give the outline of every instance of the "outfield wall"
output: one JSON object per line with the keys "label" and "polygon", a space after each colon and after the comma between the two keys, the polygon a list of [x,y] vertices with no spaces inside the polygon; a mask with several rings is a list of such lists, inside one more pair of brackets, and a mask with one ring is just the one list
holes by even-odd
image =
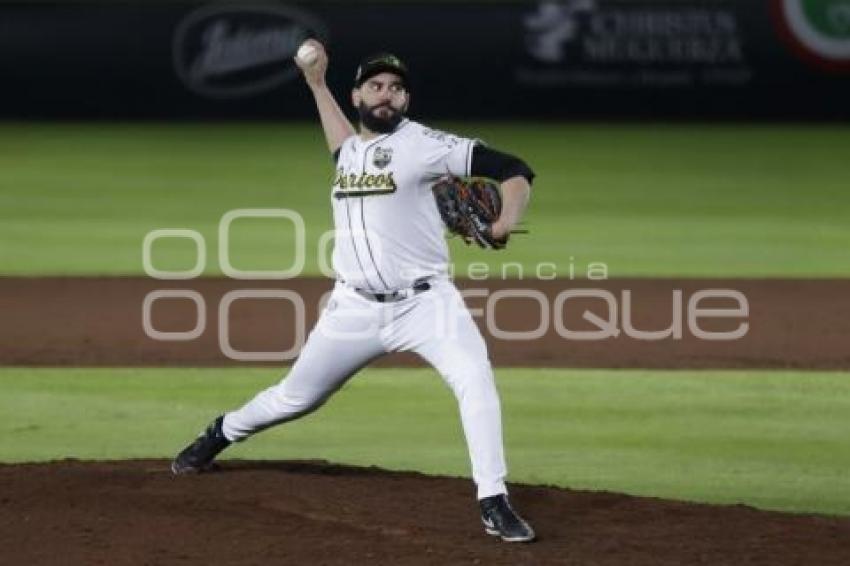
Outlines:
{"label": "outfield wall", "polygon": [[418,116],[463,118],[546,117],[688,117],[848,119],[850,92],[850,4],[843,0],[755,0],[744,2],[728,0],[572,0],[514,3],[291,3],[265,2],[240,4],[145,2],[108,3],[14,3],[0,5],[0,73],[5,87],[0,92],[0,118],[280,118],[313,117],[313,104],[292,63],[291,56],[304,37],[315,36],[327,41],[333,59],[329,82],[341,93],[350,86],[358,58],[370,52],[390,48],[408,61],[413,71],[414,104]]}

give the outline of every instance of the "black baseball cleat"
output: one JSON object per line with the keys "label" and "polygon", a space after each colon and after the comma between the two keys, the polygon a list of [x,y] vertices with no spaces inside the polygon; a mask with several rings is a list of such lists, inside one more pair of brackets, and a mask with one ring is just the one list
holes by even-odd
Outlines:
{"label": "black baseball cleat", "polygon": [[479,501],[482,521],[488,535],[500,537],[503,542],[530,542],[536,539],[532,527],[511,508],[506,494],[495,495]]}
{"label": "black baseball cleat", "polygon": [[232,443],[224,437],[222,430],[223,416],[219,416],[198,436],[196,440],[179,453],[172,463],[171,468],[174,474],[185,474],[198,473],[209,470],[212,466],[213,461],[217,455]]}

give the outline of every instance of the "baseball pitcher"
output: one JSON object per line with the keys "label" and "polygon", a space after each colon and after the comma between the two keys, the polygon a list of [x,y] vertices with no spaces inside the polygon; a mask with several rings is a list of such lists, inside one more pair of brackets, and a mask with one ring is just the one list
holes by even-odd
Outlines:
{"label": "baseball pitcher", "polygon": [[[309,40],[302,49],[311,57],[296,56],[296,62],[314,96],[325,137],[336,168],[330,194],[336,232],[332,260],[337,279],[328,302],[292,368],[281,382],[263,391],[239,409],[217,417],[195,441],[178,454],[171,467],[175,475],[209,470],[215,457],[231,443],[239,442],[266,428],[297,419],[317,409],[354,374],[375,359],[390,352],[414,351],[437,370],[457,397],[485,532],[509,542],[528,542],[536,538],[531,526],[512,509],[507,496],[499,398],[484,341],[448,274],[448,251],[444,233],[446,227],[486,248],[502,248],[525,210],[534,173],[522,160],[469,139],[432,129],[406,118],[411,98],[406,64],[385,52],[363,59],[356,73],[350,100],[359,114],[359,131],[355,131],[324,82],[329,58],[320,42]],[[498,180],[500,190],[484,195],[461,177]]]}

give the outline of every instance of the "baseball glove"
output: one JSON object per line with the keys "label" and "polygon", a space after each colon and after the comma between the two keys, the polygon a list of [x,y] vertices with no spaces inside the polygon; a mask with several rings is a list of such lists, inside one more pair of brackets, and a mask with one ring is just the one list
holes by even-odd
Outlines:
{"label": "baseball glove", "polygon": [[451,233],[459,236],[467,245],[473,242],[486,249],[503,249],[507,243],[507,238],[497,240],[492,236],[491,226],[499,217],[502,207],[501,196],[497,185],[491,181],[476,178],[465,180],[452,176],[444,176],[432,188],[440,214],[446,226]]}

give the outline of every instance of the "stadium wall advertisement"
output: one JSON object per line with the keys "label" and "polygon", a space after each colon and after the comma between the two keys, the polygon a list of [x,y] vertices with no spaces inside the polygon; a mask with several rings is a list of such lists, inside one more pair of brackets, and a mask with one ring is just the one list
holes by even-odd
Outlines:
{"label": "stadium wall advertisement", "polygon": [[291,58],[303,39],[316,36],[328,45],[331,57],[330,84],[340,95],[349,88],[359,57],[374,51],[391,49],[407,61],[413,72],[414,111],[418,115],[453,118],[524,117],[659,117],[848,119],[850,94],[850,0],[677,0],[564,0],[517,3],[449,3],[436,10],[427,3],[263,3],[241,4],[203,3],[16,3],[0,5],[0,72],[4,78],[0,116],[7,118],[165,118],[172,119],[313,117],[314,109]]}

